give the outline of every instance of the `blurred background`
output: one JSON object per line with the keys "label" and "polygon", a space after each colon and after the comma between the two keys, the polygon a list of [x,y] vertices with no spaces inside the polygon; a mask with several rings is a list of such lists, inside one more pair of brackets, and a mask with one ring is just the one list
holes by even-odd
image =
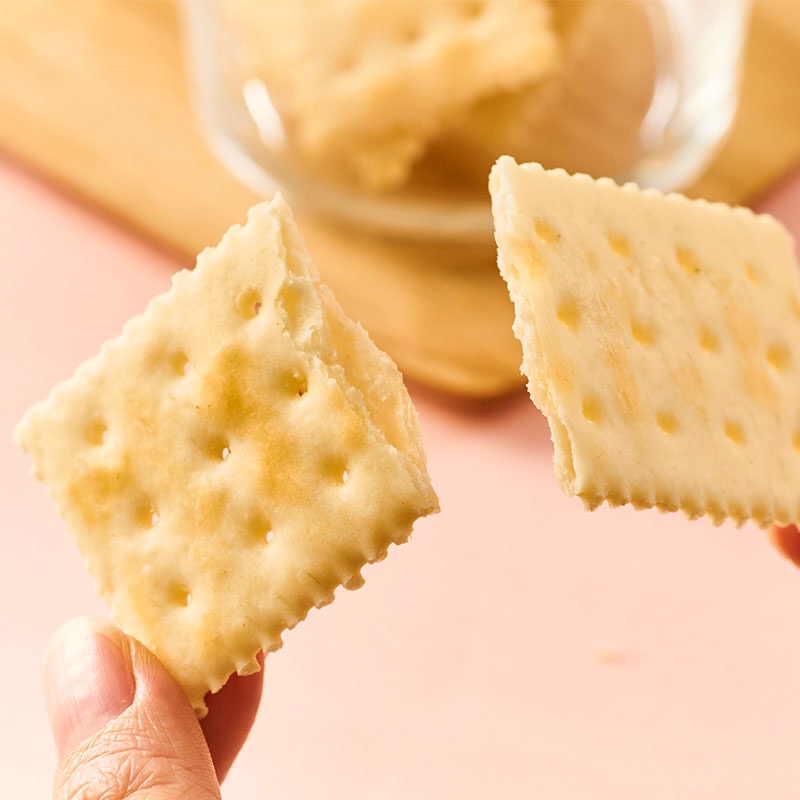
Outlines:
{"label": "blurred background", "polygon": [[[267,660],[264,704],[254,732],[226,786],[226,798],[542,797],[570,800],[794,800],[800,791],[795,763],[800,724],[799,576],[752,531],[619,508],[586,514],[557,490],[547,424],[524,395],[507,291],[497,273],[486,189],[487,170],[500,153],[770,211],[800,235],[800,0],[486,0],[0,0],[0,345],[8,386],[0,395],[0,427],[8,433],[24,411],[170,284],[169,278],[277,187],[288,196],[317,266],[345,308],[402,367],[421,415],[430,466],[444,513],[420,524],[411,542],[365,573],[368,582],[288,634],[284,650]],[[27,462],[7,438],[0,455],[0,493],[8,524],[0,567],[0,674],[9,696],[0,741],[2,796],[46,796],[54,759],[40,691],[40,663],[49,635],[66,617],[104,611],[47,493],[27,475]]]}
{"label": "blurred background", "polygon": [[[347,310],[360,319],[410,376],[430,385],[473,396],[499,395],[519,385],[519,351],[510,333],[510,306],[495,271],[485,182],[490,164],[502,152],[556,166],[645,183],[731,203],[750,203],[791,170],[800,155],[800,98],[796,82],[800,63],[800,4],[794,0],[758,0],[751,11],[743,0],[671,0],[665,3],[604,0],[415,3],[383,0],[393,13],[364,14],[382,3],[271,0],[187,0],[181,8],[168,0],[4,0],[0,31],[0,145],[5,153],[180,256],[187,264],[259,198],[280,185],[298,214],[313,257]],[[473,74],[448,64],[447,38],[462,35],[463,61],[482,48],[489,54]],[[493,41],[507,41],[514,30],[520,42],[504,62],[491,49]],[[392,162],[387,154],[402,136],[412,143]],[[393,127],[372,131],[374,117]],[[360,123],[373,138],[351,133]],[[342,125],[323,127],[341,112]],[[504,9],[512,24],[491,14]]]}

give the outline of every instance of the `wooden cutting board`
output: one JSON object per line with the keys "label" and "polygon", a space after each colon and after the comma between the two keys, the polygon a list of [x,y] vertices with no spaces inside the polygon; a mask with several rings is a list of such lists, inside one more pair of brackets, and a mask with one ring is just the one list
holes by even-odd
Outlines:
{"label": "wooden cutting board", "polygon": [[[192,115],[184,72],[177,8],[170,0],[3,0],[0,18],[0,148],[175,252],[187,266],[202,247],[214,243],[231,223],[240,221],[257,198],[228,174],[207,149]],[[361,320],[379,344],[391,353],[408,377],[443,390],[480,398],[502,394],[519,386],[520,350],[511,333],[512,310],[495,268],[493,247],[435,247],[382,241],[344,231],[304,215],[297,218],[319,268],[349,313]],[[740,113],[732,135],[707,174],[689,192],[693,195],[742,204],[764,190],[800,159],[800,0],[762,0],[756,2],[748,47]]]}

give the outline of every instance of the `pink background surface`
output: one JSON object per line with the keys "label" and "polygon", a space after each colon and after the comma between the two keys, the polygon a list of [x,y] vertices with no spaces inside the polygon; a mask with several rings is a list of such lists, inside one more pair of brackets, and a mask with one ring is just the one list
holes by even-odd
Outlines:
{"label": "pink background surface", "polygon": [[[224,789],[228,798],[557,798],[561,800],[783,800],[800,798],[800,625],[800,574],[770,548],[760,532],[623,509],[585,514],[578,501],[562,497],[553,478],[548,427],[523,394],[488,408],[468,410],[416,390],[432,472],[444,512],[419,524],[410,543],[365,572],[367,585],[355,594],[341,591],[336,602],[287,635],[284,649],[267,660],[264,700],[255,729]],[[25,408],[89,356],[154,294],[166,288],[176,262],[0,161],[0,344],[4,378],[0,401],[0,489],[6,519],[0,563],[0,636],[4,721],[0,728],[0,796],[47,797],[55,758],[41,695],[41,662],[50,633],[74,614],[104,613],[63,524],[43,488],[28,477],[26,460],[11,443],[10,430]],[[800,174],[763,204],[800,232]]]}

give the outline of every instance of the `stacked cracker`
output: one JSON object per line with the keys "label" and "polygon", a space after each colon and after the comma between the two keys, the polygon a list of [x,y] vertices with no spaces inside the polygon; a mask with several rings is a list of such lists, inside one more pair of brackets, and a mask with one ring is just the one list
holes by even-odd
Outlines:
{"label": "stacked cracker", "polygon": [[234,0],[230,9],[232,23],[248,48],[242,72],[262,80],[283,122],[289,141],[305,159],[328,168],[335,164],[370,188],[389,188],[403,184],[429,142],[462,110],[491,93],[519,88],[549,73],[557,63],[558,43],[552,29],[550,9],[544,0],[459,0],[455,2],[411,2],[395,0]]}
{"label": "stacked cracker", "polygon": [[310,608],[331,602],[336,586],[359,587],[363,564],[384,558],[390,544],[407,540],[414,520],[437,510],[437,500],[427,474],[416,415],[396,367],[342,311],[317,278],[285,204],[279,198],[251,209],[246,227],[232,227],[217,248],[200,254],[195,271],[176,274],[171,291],[156,299],[95,357],[26,414],[16,433],[76,537],[100,595],[110,603],[114,620],[156,653],[180,683],[199,714],[205,714],[204,694],[218,689],[233,671],[244,675],[259,668],[255,655],[280,647],[282,631],[302,620]]}
{"label": "stacked cracker", "polygon": [[[617,174],[631,165],[641,149],[640,128],[650,103],[654,81],[652,35],[646,11],[639,4],[584,0],[313,0],[231,0],[226,10],[242,44],[240,75],[262,82],[261,102],[250,107],[256,122],[273,148],[284,135],[290,151],[323,175],[344,176],[370,189],[392,189],[408,184],[416,164],[438,177],[443,167],[452,169],[461,181],[477,178],[482,188],[491,163],[502,153],[601,174]],[[275,135],[273,110],[261,121],[264,98],[280,119],[280,136]]]}
{"label": "stacked cracker", "polygon": [[563,0],[553,3],[554,30],[561,47],[558,67],[516,91],[494,93],[472,105],[431,145],[431,155],[484,189],[487,175],[496,159],[503,154],[511,154],[519,161],[531,161],[593,175],[619,175],[630,169],[648,144],[642,129],[652,100],[655,81],[655,54],[648,11],[642,4],[599,0]]}

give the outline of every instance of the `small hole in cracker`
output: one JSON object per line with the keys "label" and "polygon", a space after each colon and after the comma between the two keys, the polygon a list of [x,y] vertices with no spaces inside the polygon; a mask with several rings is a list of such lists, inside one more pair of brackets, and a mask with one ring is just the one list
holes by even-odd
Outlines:
{"label": "small hole in cracker", "polygon": [[768,347],[766,351],[766,359],[769,365],[777,371],[783,371],[790,365],[790,352],[788,347],[783,343],[777,343]]}
{"label": "small hole in cracker", "polygon": [[705,327],[701,327],[698,332],[698,341],[700,348],[708,352],[717,352],[719,349],[719,341],[714,333]]}
{"label": "small hole in cracker", "polygon": [[564,299],[558,306],[556,310],[556,315],[559,322],[566,327],[575,330],[579,329],[580,323],[580,313],[577,305],[573,299]]}
{"label": "small hole in cracker", "polygon": [[631,319],[631,332],[635,341],[641,345],[648,347],[653,345],[655,336],[653,326],[635,317]]}
{"label": "small hole in cracker", "polygon": [[588,421],[596,424],[601,422],[603,418],[603,408],[599,401],[594,397],[587,397],[582,404],[582,413],[585,419]]}
{"label": "small hole in cracker", "polygon": [[753,264],[748,262],[745,267],[745,272],[746,276],[750,282],[756,285],[760,284],[762,281],[762,277],[760,272]]}
{"label": "small hole in cracker", "polygon": [[299,369],[294,369],[286,372],[283,377],[282,384],[288,394],[298,397],[304,396],[308,391],[308,379],[305,373]]}
{"label": "small hole in cracker", "polygon": [[247,320],[256,317],[259,313],[262,303],[260,291],[256,288],[253,287],[242,290],[237,296],[235,302],[235,307],[237,312],[242,318]]}
{"label": "small hole in cracker", "polygon": [[171,586],[168,592],[168,598],[171,603],[178,606],[188,606],[192,601],[192,594],[188,589],[181,585],[176,584]]}
{"label": "small hole in cracker", "polygon": [[133,515],[135,523],[142,528],[149,528],[155,526],[158,522],[160,518],[157,508],[150,502],[144,500],[137,503],[133,510]]}
{"label": "small hole in cracker", "polygon": [[728,420],[724,426],[724,432],[729,441],[738,446],[742,446],[745,442],[745,436],[742,428],[737,422]]}
{"label": "small hole in cracker", "polygon": [[188,373],[190,368],[188,358],[185,353],[178,351],[170,355],[168,360],[170,370],[177,376],[182,376]]}
{"label": "small hole in cracker", "polygon": [[331,480],[337,484],[345,484],[350,478],[346,462],[343,458],[332,457],[325,459],[322,463],[321,468],[322,474],[327,476]]}
{"label": "small hole in cracker", "polygon": [[202,445],[202,448],[208,457],[215,461],[225,460],[231,454],[229,441],[221,436],[210,434]]}
{"label": "small hole in cracker", "polygon": [[254,512],[247,520],[245,524],[245,531],[250,541],[257,545],[263,545],[265,542],[270,543],[274,537],[273,529],[270,520],[258,512]]}
{"label": "small hole in cracker", "polygon": [[691,275],[699,275],[701,272],[701,267],[693,252],[687,248],[678,246],[676,249],[676,258],[679,265],[684,271]]}
{"label": "small hole in cracker", "polygon": [[89,422],[84,431],[84,437],[87,444],[92,445],[102,445],[107,441],[108,433],[108,429],[104,422],[96,416]]}
{"label": "small hole in cracker", "polygon": [[656,415],[656,420],[659,427],[664,433],[671,434],[675,433],[678,427],[678,423],[675,415],[670,412],[661,412]]}
{"label": "small hole in cracker", "polygon": [[558,242],[560,238],[560,234],[546,221],[540,219],[535,221],[534,226],[534,230],[539,240],[547,244],[554,244]]}
{"label": "small hole in cracker", "polygon": [[608,232],[607,238],[612,251],[622,258],[629,258],[631,254],[630,251],[630,246],[627,238],[620,234],[613,232]]}

